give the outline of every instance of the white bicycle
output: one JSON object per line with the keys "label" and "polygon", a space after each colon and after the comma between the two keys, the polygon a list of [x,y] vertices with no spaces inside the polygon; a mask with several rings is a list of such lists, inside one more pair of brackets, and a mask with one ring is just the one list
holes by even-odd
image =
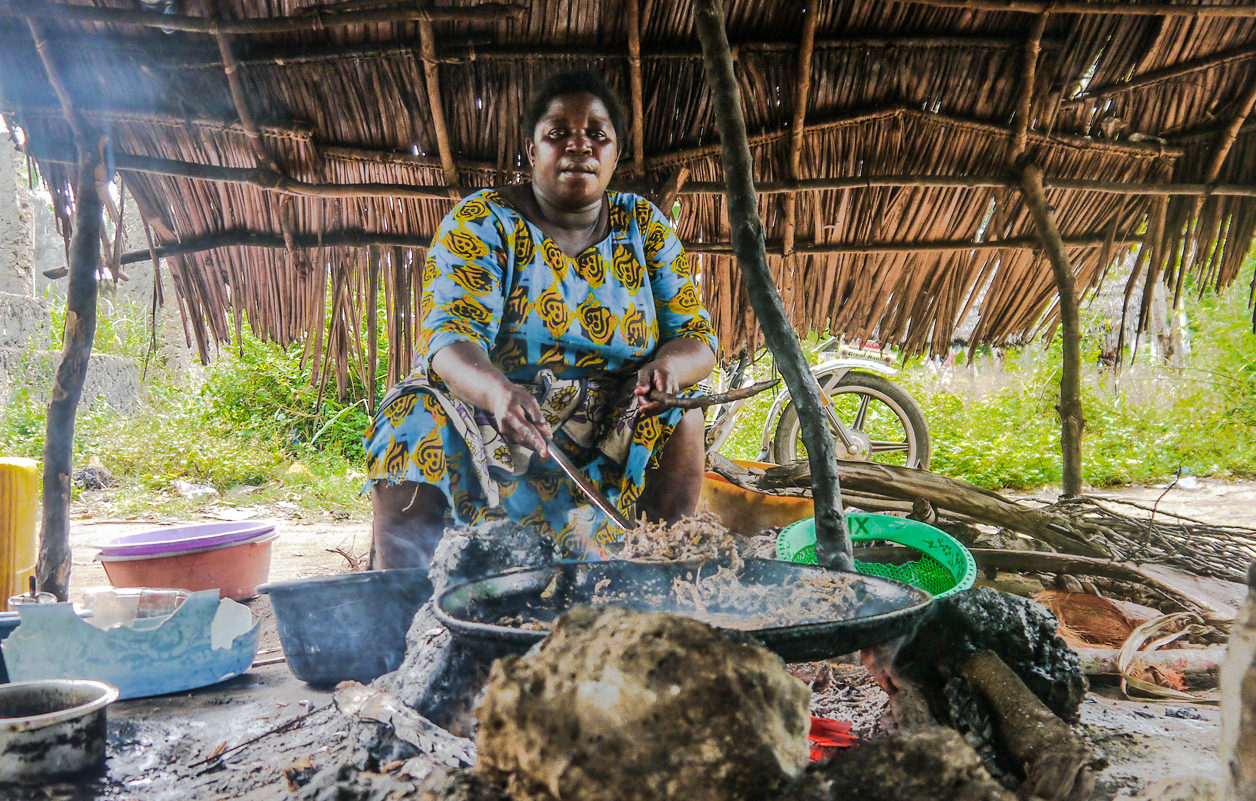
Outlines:
{"label": "white bicycle", "polygon": [[[889,379],[899,372],[880,359],[845,355],[852,352],[864,354],[867,350],[847,347],[833,337],[820,345],[820,351],[826,354],[837,345],[837,355],[822,360],[810,369],[819,383],[825,413],[833,433],[838,458],[878,462],[925,469],[929,464],[931,445],[927,424],[921,409],[907,391]],[[806,449],[801,439],[798,415],[786,388],[777,392],[765,422],[758,461],[783,464],[806,458]],[[719,407],[706,433],[706,452],[718,451],[730,435],[745,399]],[[726,388],[740,388],[754,382],[746,379],[747,355],[744,351],[727,375]]]}

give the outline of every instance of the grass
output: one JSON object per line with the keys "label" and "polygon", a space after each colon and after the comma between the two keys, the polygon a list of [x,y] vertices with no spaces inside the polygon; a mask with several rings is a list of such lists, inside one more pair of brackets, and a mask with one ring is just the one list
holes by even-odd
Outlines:
{"label": "grass", "polygon": [[[302,516],[330,513],[360,517],[369,514],[369,503],[358,494],[364,479],[361,434],[367,424],[361,377],[350,375],[349,401],[341,402],[330,387],[320,403],[297,348],[290,352],[247,336],[208,368],[202,382],[190,384],[153,363],[137,409],[127,416],[102,405],[80,413],[76,427],[75,466],[97,459],[121,481],[120,487],[91,495],[96,515],[184,515],[218,505],[276,505]],[[1164,480],[1175,474],[1256,478],[1256,337],[1251,333],[1246,287],[1251,275],[1250,263],[1245,277],[1229,292],[1190,297],[1186,305],[1192,353],[1178,370],[1149,363],[1145,347],[1136,365],[1116,380],[1097,366],[1098,341],[1086,341],[1084,478],[1093,487]],[[1060,482],[1059,426],[1054,409],[1059,390],[1059,341],[1015,351],[982,355],[973,365],[961,365],[950,379],[920,362],[909,364],[899,378],[923,407],[933,439],[933,471],[990,488],[1033,489]],[[7,408],[0,410],[0,446],[6,454],[42,458],[44,407],[27,388],[18,390]],[[140,310],[104,308],[98,341],[104,350],[144,361],[150,337]],[[766,392],[744,406],[723,453],[752,460],[758,454],[772,397]],[[197,499],[184,498],[175,487],[180,482],[211,487],[219,494]],[[769,357],[752,368],[760,378],[772,373]]]}
{"label": "grass", "polygon": [[[1144,345],[1135,364],[1118,377],[1098,366],[1099,339],[1084,342],[1084,409],[1083,480],[1095,487],[1163,481],[1175,475],[1256,478],[1256,340],[1246,302],[1253,267],[1250,261],[1243,277],[1229,291],[1188,296],[1185,303],[1191,352],[1180,369],[1153,364]],[[980,357],[972,365],[956,365],[954,376],[940,375],[920,362],[908,365],[897,380],[908,388],[924,410],[933,442],[932,471],[989,488],[1031,490],[1061,481],[1060,432],[1056,411],[1060,371],[1060,341],[1052,342]],[[722,452],[737,458],[753,458],[758,453],[770,398],[748,405]]]}

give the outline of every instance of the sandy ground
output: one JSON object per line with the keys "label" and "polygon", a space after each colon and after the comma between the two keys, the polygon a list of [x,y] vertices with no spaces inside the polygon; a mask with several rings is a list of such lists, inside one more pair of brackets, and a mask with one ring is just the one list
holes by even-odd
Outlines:
{"label": "sandy ground", "polygon": [[[297,759],[309,758],[317,767],[337,749],[333,743],[309,741],[299,730],[270,736],[239,750],[213,773],[195,763],[223,745],[238,745],[304,712],[328,705],[330,696],[295,679],[282,662],[268,599],[263,595],[248,604],[264,626],[257,667],[234,680],[190,693],[117,703],[110,712],[110,751],[108,767],[94,779],[17,794],[19,799],[126,799],[130,801],[162,801],[193,797],[228,797],[270,801],[289,797],[279,771]],[[1081,712],[1085,733],[1095,750],[1107,757],[1096,799],[1134,799],[1151,784],[1166,777],[1196,775],[1220,777],[1222,768],[1216,749],[1220,733],[1220,715],[1214,706],[1121,699],[1115,689],[1099,687],[1089,694]],[[279,535],[273,546],[270,580],[277,581],[345,572],[369,550],[369,521],[303,520],[280,508],[220,510],[188,521],[94,519],[83,505],[72,521],[73,570],[71,580],[72,595],[79,599],[86,588],[108,583],[92,545],[119,535],[182,522],[208,522],[225,518],[272,519]],[[1256,482],[1199,480],[1172,487],[1135,487],[1093,494],[1140,503],[1213,523],[1256,527]],[[1053,501],[1050,491],[1031,496]],[[194,768],[174,770],[175,763]]]}

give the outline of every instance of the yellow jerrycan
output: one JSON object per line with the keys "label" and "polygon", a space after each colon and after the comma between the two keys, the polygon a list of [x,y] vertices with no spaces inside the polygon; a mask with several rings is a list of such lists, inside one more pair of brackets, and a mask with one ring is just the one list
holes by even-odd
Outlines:
{"label": "yellow jerrycan", "polygon": [[36,525],[39,503],[39,475],[37,463],[29,458],[7,457],[0,459],[0,605],[8,598],[29,591],[29,577],[35,574],[38,551]]}

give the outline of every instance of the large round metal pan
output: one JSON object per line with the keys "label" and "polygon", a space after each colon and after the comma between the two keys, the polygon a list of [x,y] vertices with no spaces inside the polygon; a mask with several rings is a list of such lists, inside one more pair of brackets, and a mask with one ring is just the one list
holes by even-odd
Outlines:
{"label": "large round metal pan", "polygon": [[[504,618],[519,617],[526,621],[551,622],[573,607],[588,604],[595,594],[601,597],[615,596],[614,604],[646,611],[663,611],[686,615],[684,610],[660,604],[649,596],[667,597],[675,578],[691,578],[699,568],[708,576],[717,566],[666,562],[609,561],[588,563],[565,563],[549,567],[515,570],[457,585],[439,596],[434,613],[457,636],[474,640],[517,644],[522,651],[545,638],[548,632],[496,624]],[[768,628],[726,627],[749,634],[789,662],[809,661],[856,651],[911,632],[932,601],[929,593],[901,582],[855,573],[845,573],[853,580],[853,600],[829,619]],[[741,581],[776,586],[788,585],[808,573],[825,573],[825,568],[782,561],[747,559]]]}

